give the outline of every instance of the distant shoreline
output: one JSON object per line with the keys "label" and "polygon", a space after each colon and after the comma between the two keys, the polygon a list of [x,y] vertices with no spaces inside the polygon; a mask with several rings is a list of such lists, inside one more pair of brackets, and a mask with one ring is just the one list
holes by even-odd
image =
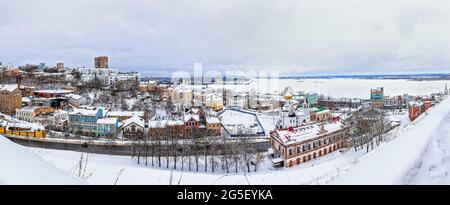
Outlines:
{"label": "distant shoreline", "polygon": [[[421,74],[384,74],[362,75],[334,75],[312,76],[281,76],[277,79],[292,79],[296,80],[311,79],[337,79],[341,78],[348,79],[367,79],[374,80],[372,79],[385,80],[400,80],[423,81],[433,81],[446,80],[450,80],[450,73],[425,73]],[[143,80],[170,80],[170,77],[142,77]],[[268,79],[263,77],[262,77],[261,77],[255,79],[259,79]]]}

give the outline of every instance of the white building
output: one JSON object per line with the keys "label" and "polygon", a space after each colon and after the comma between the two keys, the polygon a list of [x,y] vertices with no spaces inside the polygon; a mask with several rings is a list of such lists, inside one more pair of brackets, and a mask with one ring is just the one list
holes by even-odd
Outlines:
{"label": "white building", "polygon": [[296,100],[288,100],[284,106],[280,109],[279,114],[280,118],[278,122],[277,123],[277,128],[282,129],[288,128],[291,127],[297,127],[311,123],[310,114],[310,112],[308,108],[308,103],[304,102],[301,107],[298,107],[298,101]]}
{"label": "white building", "polygon": [[247,107],[247,100],[245,95],[243,94],[235,94],[237,95],[228,96],[226,102],[228,104],[225,106],[231,108],[236,109],[243,109]]}
{"label": "white building", "polygon": [[127,73],[111,73],[108,77],[108,85],[113,85],[119,82],[120,81],[125,81],[130,82],[134,81],[138,83],[140,83],[141,79],[141,77],[140,73],[134,72],[131,72]]}
{"label": "white building", "polygon": [[87,98],[83,96],[76,94],[69,94],[65,96],[68,97],[68,102],[74,106],[78,107],[82,105],[85,105],[89,103]]}
{"label": "white building", "polygon": [[191,104],[193,99],[193,94],[192,89],[182,86],[178,86],[175,88],[169,89],[170,97],[172,104]]}

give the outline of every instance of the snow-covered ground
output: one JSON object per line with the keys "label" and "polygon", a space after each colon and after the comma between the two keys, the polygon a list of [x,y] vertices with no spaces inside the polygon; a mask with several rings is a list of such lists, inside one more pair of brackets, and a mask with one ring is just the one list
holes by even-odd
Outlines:
{"label": "snow-covered ground", "polygon": [[29,185],[40,184],[84,184],[84,181],[77,178],[49,164],[37,155],[27,150],[28,149],[12,142],[3,136],[0,136],[0,162],[1,166],[0,171],[0,184],[8,185],[9,184],[25,184]]}
{"label": "snow-covered ground", "polygon": [[450,98],[447,98],[440,104],[431,108],[417,119],[413,122],[405,126],[401,126],[396,135],[399,135],[389,142],[378,147],[373,151],[364,156],[354,165],[343,171],[340,177],[330,183],[335,184],[436,184],[446,184],[450,183],[450,178],[447,173],[450,168],[449,138],[450,124]]}

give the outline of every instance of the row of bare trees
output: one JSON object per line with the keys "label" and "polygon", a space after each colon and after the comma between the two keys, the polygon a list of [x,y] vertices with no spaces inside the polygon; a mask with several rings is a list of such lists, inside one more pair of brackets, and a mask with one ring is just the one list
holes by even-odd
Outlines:
{"label": "row of bare trees", "polygon": [[151,166],[164,167],[168,169],[176,169],[199,172],[202,171],[206,172],[210,171],[212,172],[223,171],[227,173],[243,171],[246,172],[256,171],[266,157],[262,153],[258,153],[254,144],[247,138],[230,139],[223,137],[215,136],[209,131],[197,129],[190,129],[184,132],[179,128],[171,127],[155,130],[143,136],[132,139],[132,157],[137,159],[138,164],[144,163],[146,166],[151,165]]}

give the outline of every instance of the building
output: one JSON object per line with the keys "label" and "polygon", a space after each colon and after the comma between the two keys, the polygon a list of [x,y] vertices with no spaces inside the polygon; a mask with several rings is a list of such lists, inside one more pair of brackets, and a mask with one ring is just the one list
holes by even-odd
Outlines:
{"label": "building", "polygon": [[103,117],[104,109],[105,108],[96,108],[94,109],[76,109],[73,111],[69,113],[69,130],[70,132],[87,136],[96,136],[97,132],[97,120]]}
{"label": "building", "polygon": [[423,104],[422,108],[423,112],[427,111],[432,105],[431,101],[427,100],[422,102],[424,103]]}
{"label": "building", "polygon": [[339,99],[333,99],[329,98],[327,99],[320,99],[317,101],[317,105],[320,107],[324,107],[333,110],[343,108],[351,108],[355,109],[362,105],[362,101],[357,99],[349,99],[345,98]]}
{"label": "building", "polygon": [[34,92],[34,96],[48,98],[60,97],[64,97],[69,94],[74,92],[74,90],[64,89],[44,89],[42,90],[35,90]]}
{"label": "building", "polygon": [[134,72],[129,72],[125,73],[113,73],[108,76],[108,84],[109,86],[113,86],[120,82],[131,83],[135,83],[138,85],[140,85],[141,77],[140,73]]}
{"label": "building", "polygon": [[383,107],[387,109],[391,109],[396,108],[398,109],[407,108],[410,101],[414,100],[413,97],[406,94],[402,95],[404,96],[398,95],[400,96],[388,97],[384,97]]}
{"label": "building", "polygon": [[382,87],[378,87],[378,88],[370,90],[370,94],[371,106],[377,108],[383,108],[384,104],[384,88]]}
{"label": "building", "polygon": [[74,94],[72,93],[65,96],[68,98],[68,102],[72,105],[76,107],[80,107],[81,105],[85,105],[89,103],[89,101],[86,97],[76,94]]}
{"label": "building", "polygon": [[52,107],[48,106],[44,106],[42,107],[27,107],[21,108],[16,110],[16,117],[17,119],[29,122],[38,122],[41,120],[37,119],[37,116],[52,113],[54,112],[54,109]]}
{"label": "building", "polygon": [[45,136],[45,129],[43,125],[36,123],[31,123],[23,121],[13,118],[10,116],[2,114],[0,114],[0,134],[12,135],[19,136],[27,137],[44,138]]}
{"label": "building", "polygon": [[130,118],[126,119],[123,123],[120,128],[120,130],[125,138],[128,139],[141,139],[144,137],[145,133],[145,123],[143,119],[136,115],[134,115]]}
{"label": "building", "polygon": [[156,81],[148,81],[146,82],[141,82],[139,87],[139,91],[142,92],[152,92],[156,91],[157,83]]}
{"label": "building", "polygon": [[82,82],[86,82],[90,81],[97,80],[106,85],[108,85],[110,80],[109,77],[111,75],[115,74],[119,72],[118,69],[102,68],[76,68],[75,71],[79,72],[81,76],[80,75],[81,79]]}
{"label": "building", "polygon": [[144,118],[145,113],[143,112],[145,111],[109,111],[106,113],[106,117],[113,117],[118,118],[119,122],[122,122],[128,119],[133,117],[134,116],[141,117],[139,118]]}
{"label": "building", "polygon": [[423,103],[419,101],[410,101],[408,105],[408,111],[409,117],[411,121],[415,120],[421,113],[422,115],[423,109]]}
{"label": "building", "polygon": [[204,102],[206,106],[207,107],[215,111],[219,111],[223,109],[223,101],[222,97],[215,93],[210,93],[206,95]]}
{"label": "building", "polygon": [[61,110],[56,110],[53,114],[51,118],[51,123],[50,121],[49,127],[54,130],[60,131],[64,131],[68,130],[68,126],[69,114],[67,111]]}
{"label": "building", "polygon": [[95,68],[108,68],[108,57],[106,56],[98,56],[100,57],[96,57],[94,60]]}
{"label": "building", "polygon": [[345,147],[345,143],[348,130],[340,121],[333,121],[335,122],[319,123],[294,128],[282,129],[278,129],[270,133],[271,148],[272,148],[274,157],[273,162],[275,166],[277,165],[285,167],[291,167],[317,158],[328,154]]}
{"label": "building", "polygon": [[221,133],[221,125],[220,120],[216,117],[212,116],[208,116],[206,119],[206,130],[207,130],[209,134],[214,135],[220,135]]}
{"label": "building", "polygon": [[302,107],[298,107],[298,103],[299,104],[297,100],[288,100],[279,111],[279,115],[280,117],[276,125],[277,128],[282,129],[292,127],[296,127],[304,125],[311,123],[311,116],[310,111],[308,108],[309,106],[305,101],[302,105]]}
{"label": "building", "polygon": [[0,112],[6,114],[12,115],[15,114],[16,110],[22,107],[22,95],[20,90],[16,84],[3,84],[1,85],[0,86]]}
{"label": "building", "polygon": [[448,95],[449,91],[447,87],[447,84],[445,84],[444,93],[444,95]]}
{"label": "building", "polygon": [[170,100],[172,103],[173,104],[192,104],[193,97],[193,93],[192,90],[186,87],[182,86],[179,86],[175,88],[169,88],[168,93],[169,91]]}
{"label": "building", "polygon": [[188,129],[197,128],[197,129],[201,128],[205,128],[206,124],[206,114],[203,108],[199,107],[192,107],[187,109],[186,109],[183,116],[184,122],[184,124],[187,130]]}
{"label": "building", "polygon": [[247,101],[248,102],[247,98],[245,94],[239,93],[240,94],[231,95],[227,97],[226,104],[228,108],[239,109],[243,109],[248,107]]}
{"label": "building", "polygon": [[331,112],[329,109],[321,107],[322,108],[311,108],[310,111],[310,121],[315,122],[315,121],[319,122],[323,122],[326,121],[331,120],[332,117]]}
{"label": "building", "polygon": [[28,86],[20,85],[20,89],[23,97],[32,97],[34,96],[35,88],[34,86]]}
{"label": "building", "polygon": [[117,136],[118,126],[118,119],[116,118],[101,118],[96,120],[98,121],[96,122],[97,126],[96,133],[96,137],[103,137],[114,138]]}

